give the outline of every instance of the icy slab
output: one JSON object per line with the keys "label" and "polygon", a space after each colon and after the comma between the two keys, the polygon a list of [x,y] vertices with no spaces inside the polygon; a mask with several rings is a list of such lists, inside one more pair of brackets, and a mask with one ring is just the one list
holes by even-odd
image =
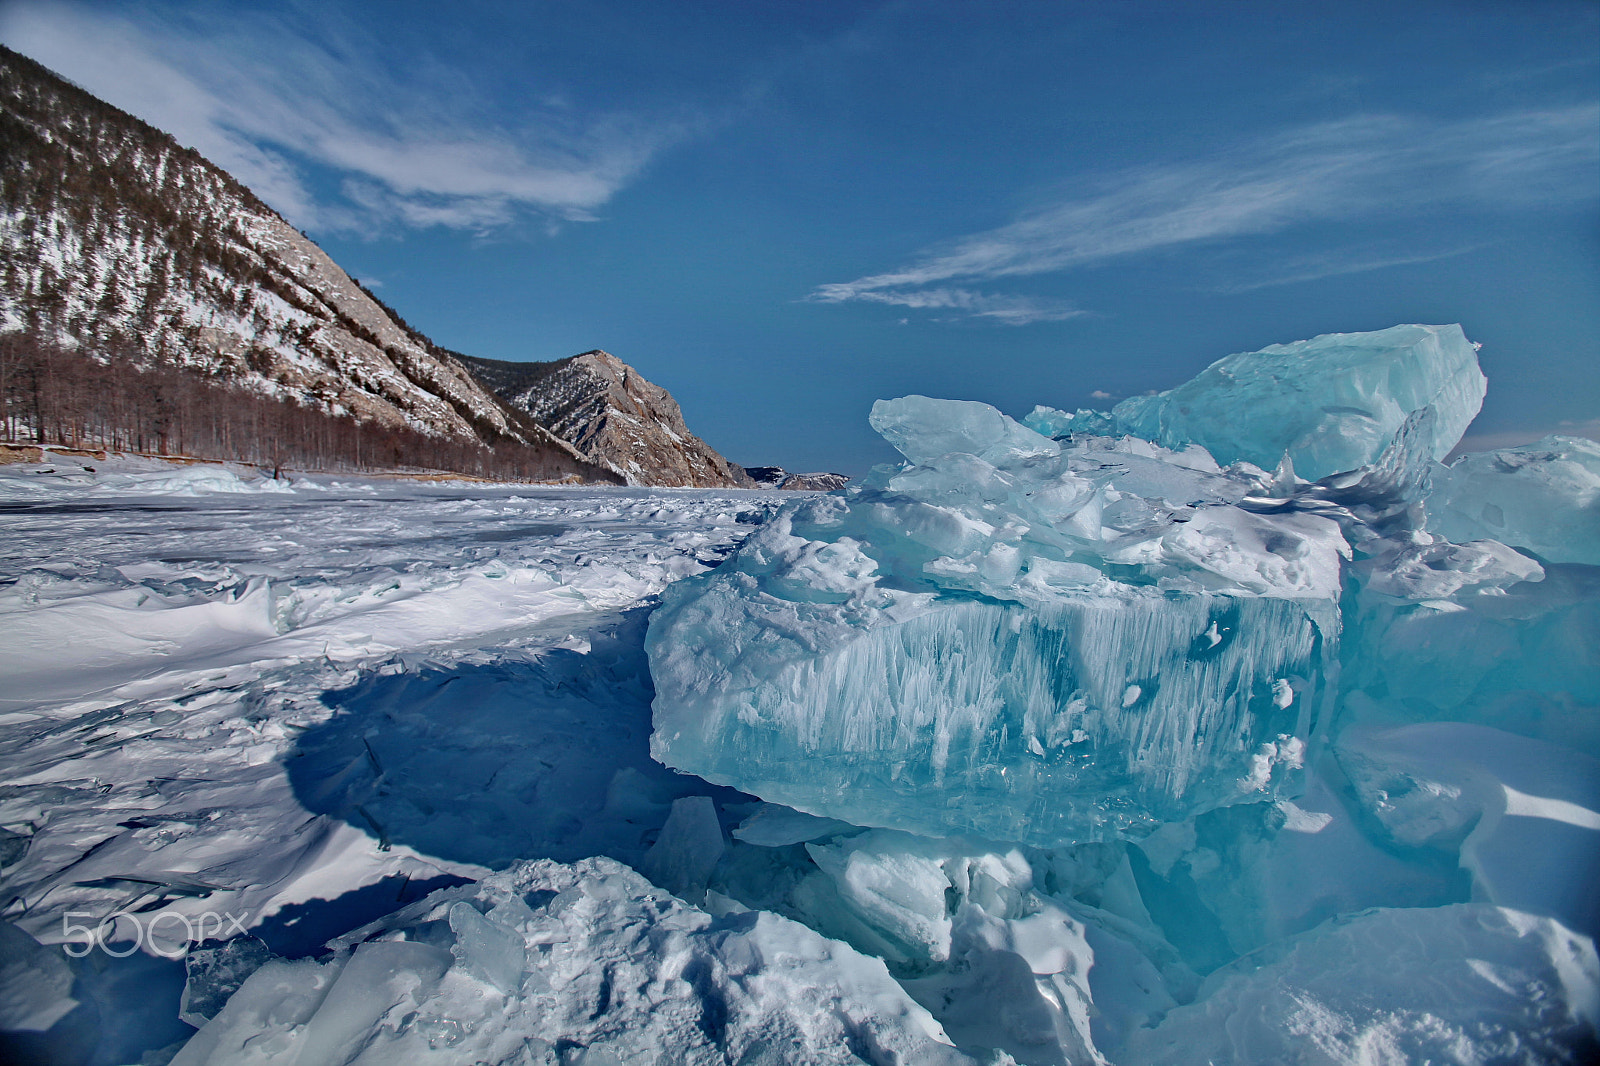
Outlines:
{"label": "icy slab", "polygon": [[[815,637],[838,641],[816,659],[796,658],[769,675],[759,674],[760,631],[731,646],[688,629],[711,612],[731,612],[739,606],[713,591],[679,624],[650,630],[656,662],[705,677],[716,667],[694,658],[725,649],[730,653],[710,690],[691,694],[658,673],[654,753],[669,764],[820,815],[934,835],[963,831],[1045,845],[1144,825],[1268,790],[1299,770],[1311,722],[1323,641],[1317,618],[1292,601],[1137,593],[1036,611],[962,600],[852,634],[815,626]],[[794,617],[761,610],[753,623],[777,627]],[[741,661],[744,640],[757,646]],[[831,615],[814,607],[794,614]]]}
{"label": "icy slab", "polygon": [[190,950],[184,960],[187,976],[180,1003],[179,1017],[186,1023],[198,1028],[215,1016],[244,981],[272,957],[267,945],[256,937],[245,936],[230,940],[215,947]]}
{"label": "icy slab", "polygon": [[1480,408],[1487,387],[1472,344],[1457,325],[1401,325],[1374,332],[1333,334],[1222,358],[1185,384],[1155,395],[1127,398],[1109,413],[1082,411],[1073,416],[1048,408],[1037,409],[1029,420],[1032,427],[1053,436],[1065,433],[1130,434],[1176,449],[1198,443],[1222,464],[1245,460],[1270,471],[1287,455],[1298,475],[1311,481],[1373,463],[1411,413],[1429,405],[1437,414],[1429,451],[1439,461],[1456,445]]}
{"label": "icy slab", "polygon": [[1043,845],[1133,831],[1293,784],[1325,696],[1324,671],[1337,639],[1341,555],[1349,549],[1334,520],[1302,513],[1258,514],[1240,505],[1259,486],[1256,474],[1223,471],[1200,449],[1175,452],[1142,441],[1089,438],[1065,446],[1025,429],[985,404],[912,397],[875,404],[872,419],[910,461],[836,494],[791,506],[760,528],[722,568],[668,588],[646,639],[656,688],[652,753],[667,764],[818,816],[932,835],[966,833]]}
{"label": "icy slab", "polygon": [[938,1024],[895,983],[882,963],[775,914],[744,912],[718,919],[663,893],[614,860],[592,859],[568,866],[545,860],[521,864],[479,883],[437,893],[335,943],[341,950],[329,961],[270,962],[257,971],[173,1060],[174,1066],[233,1063],[426,1063],[629,1062],[853,1064],[863,1061],[954,1066],[972,1061],[955,1049]]}
{"label": "icy slab", "polygon": [[735,839],[763,847],[779,847],[811,841],[840,832],[847,832],[856,828],[836,819],[822,818],[776,804],[766,803],[742,822],[732,833]]}
{"label": "icy slab", "polygon": [[646,855],[640,869],[650,879],[679,897],[693,901],[703,899],[705,887],[726,847],[714,802],[710,796],[687,796],[675,800],[658,839]]}
{"label": "icy slab", "polygon": [[1155,1064],[1216,1063],[1361,1066],[1374,1063],[1470,1062],[1577,1063],[1594,1061],[1600,975],[1593,943],[1551,920],[1482,904],[1458,904],[1439,908],[1379,910],[1332,922],[1273,951],[1213,974],[1194,1003],[1171,1011],[1159,1026],[1133,1034],[1125,1061]]}
{"label": "icy slab", "polygon": [[989,405],[968,401],[948,401],[913,395],[894,401],[875,402],[868,423],[913,464],[926,464],[952,453],[968,454],[1004,470],[1060,455],[1060,445],[1013,421]]}
{"label": "icy slab", "polygon": [[71,996],[74,979],[68,964],[59,952],[43,946],[30,935],[9,922],[0,922],[0,1032],[45,1032],[78,1006],[78,1001]]}
{"label": "icy slab", "polygon": [[1486,538],[1530,549],[1549,562],[1600,565],[1600,443],[1583,438],[1552,436],[1525,446],[1464,455],[1433,473],[1433,490],[1428,500],[1429,528],[1457,544]]}
{"label": "icy slab", "polygon": [[466,902],[457,902],[449,906],[448,919],[450,928],[456,939],[451,949],[457,963],[466,972],[484,981],[502,993],[513,994],[520,989],[523,975],[527,968],[526,946],[513,925],[487,917]]}

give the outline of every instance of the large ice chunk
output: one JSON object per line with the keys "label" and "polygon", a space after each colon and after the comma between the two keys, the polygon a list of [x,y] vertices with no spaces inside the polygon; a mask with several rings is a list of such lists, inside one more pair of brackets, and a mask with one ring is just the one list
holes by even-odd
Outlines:
{"label": "large ice chunk", "polygon": [[1132,434],[1172,448],[1201,444],[1222,464],[1243,459],[1270,470],[1287,454],[1298,475],[1313,480],[1373,463],[1411,413],[1430,405],[1439,416],[1432,430],[1431,456],[1442,460],[1460,439],[1481,406],[1487,383],[1477,363],[1476,348],[1457,325],[1401,325],[1374,332],[1323,335],[1312,339],[1226,356],[1183,385],[1154,395],[1128,398],[1107,414],[1083,410],[1074,417],[1043,407],[1028,422],[1053,435],[1072,432]]}
{"label": "large ice chunk", "polygon": [[[1373,572],[1373,579],[1347,607],[1341,683],[1344,720],[1393,725],[1432,720],[1471,721],[1600,756],[1600,600],[1595,568],[1571,563],[1542,566],[1489,540],[1465,545],[1433,544],[1403,554]],[[1422,597],[1410,602],[1370,591],[1398,592],[1400,566],[1447,588],[1465,575],[1447,568],[1453,557],[1469,555],[1487,547],[1534,568],[1530,579],[1503,585],[1500,580],[1457,588],[1445,598]],[[1383,563],[1382,555],[1366,562]]]}
{"label": "large ice chunk", "polygon": [[1525,446],[1463,455],[1447,467],[1434,471],[1432,493],[1428,500],[1429,527],[1457,544],[1486,538],[1533,550],[1549,562],[1600,565],[1600,443],[1583,438],[1552,436]]}
{"label": "large ice chunk", "polygon": [[792,506],[768,523],[723,568],[669,587],[646,641],[657,689],[652,753],[665,763],[817,815],[932,835],[962,832],[1040,844],[1113,835],[1278,789],[1299,770],[1325,694],[1323,670],[1337,637],[1342,536],[1333,520],[1303,513],[1259,514],[1238,505],[1258,485],[1251,474],[1223,471],[1200,449],[1176,453],[1141,441],[1086,438],[1064,447],[1020,426],[985,404],[910,397],[874,405],[873,420],[911,462],[837,494]]}

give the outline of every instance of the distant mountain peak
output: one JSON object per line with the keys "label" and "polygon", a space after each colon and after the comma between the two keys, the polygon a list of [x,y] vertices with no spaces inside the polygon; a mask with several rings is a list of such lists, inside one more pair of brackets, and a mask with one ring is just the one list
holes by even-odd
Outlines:
{"label": "distant mountain peak", "polygon": [[460,356],[462,362],[504,402],[527,413],[550,431],[571,443],[592,462],[606,464],[635,485],[713,487],[754,486],[742,468],[728,461],[687,428],[679,405],[669,392],[608,351],[594,349],[557,361],[520,363]]}
{"label": "distant mountain peak", "polygon": [[773,466],[745,467],[745,472],[760,488],[771,488],[795,491],[832,491],[843,487],[850,479],[848,475],[826,472],[792,473],[781,467]]}

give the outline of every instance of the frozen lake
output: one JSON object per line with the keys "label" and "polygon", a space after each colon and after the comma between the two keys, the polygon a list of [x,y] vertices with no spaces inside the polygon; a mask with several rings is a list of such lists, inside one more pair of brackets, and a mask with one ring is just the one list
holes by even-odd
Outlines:
{"label": "frozen lake", "polygon": [[[668,769],[650,756],[665,704],[717,692],[779,651],[804,665],[827,653],[811,615],[872,620],[916,645],[888,664],[842,659],[832,675],[841,715],[885,720],[913,747],[936,735],[916,715],[964,705],[912,669],[1032,647],[973,626],[918,634],[915,612],[938,606],[917,575],[971,583],[960,610],[995,610],[998,570],[921,561],[892,517],[932,491],[926,514],[957,515],[974,456],[956,454],[957,473],[895,494],[863,488],[777,513],[796,494],[315,479],[270,483],[245,470],[75,458],[0,471],[0,1059],[88,1064],[582,1062],[993,1064],[1417,1061],[1448,1043],[1460,1061],[1584,1062],[1594,1045],[1600,763],[1590,753],[1592,664],[1594,568],[1475,547],[1473,579],[1509,582],[1511,590],[1415,609],[1379,601],[1344,674],[1383,668],[1388,679],[1347,693],[1343,734],[1308,760],[1301,787],[1255,794],[1118,839],[977,832],[958,820],[1015,800],[919,786],[883,742],[860,759],[875,789],[833,788],[834,809],[786,797],[838,768],[840,727],[733,767],[723,779],[812,813]],[[1533,714],[1410,720],[1375,704],[1372,692],[1416,702],[1417,669],[1489,634],[1557,652],[1484,658]],[[1112,546],[1170,536],[1180,548],[1259,521],[1220,498],[1180,523],[1121,499]],[[1150,567],[1195,557],[1241,581],[1261,576],[1238,560],[1311,562],[1268,574],[1332,596],[1338,567],[1276,539],[1277,552],[1148,554]],[[1082,467],[1158,496],[1218,481],[1150,452],[1080,456]],[[1177,644],[1204,666],[1240,622],[1196,614]],[[781,720],[734,692],[719,736]],[[901,565],[900,585],[858,610],[885,569],[856,555],[863,543]],[[1125,636],[1107,650],[1075,637],[1085,671],[1119,663]],[[1120,679],[1110,689],[1131,722],[1156,717]],[[827,691],[803,669],[783,710]],[[1031,733],[1012,761],[1020,774],[1048,753]],[[903,706],[873,687],[905,677]],[[977,518],[928,529],[997,531]],[[1069,756],[1082,738],[1040,732]]]}
{"label": "frozen lake", "polygon": [[[696,791],[741,798],[662,768],[648,757],[650,685],[642,651],[644,606],[672,579],[716,564],[778,498],[766,492],[475,485],[317,478],[276,493],[212,467],[100,466],[92,475],[70,460],[47,468],[8,468],[0,479],[0,754],[4,916],[46,944],[62,942],[65,915],[236,915],[280,955],[297,956],[442,884],[480,876],[517,858],[607,855],[638,863],[675,799]],[[132,1056],[188,1034],[175,1017],[182,966],[135,954],[118,967],[139,975],[102,989],[105,1025],[132,1027],[116,1051]],[[126,917],[107,940],[129,947],[135,930]]]}

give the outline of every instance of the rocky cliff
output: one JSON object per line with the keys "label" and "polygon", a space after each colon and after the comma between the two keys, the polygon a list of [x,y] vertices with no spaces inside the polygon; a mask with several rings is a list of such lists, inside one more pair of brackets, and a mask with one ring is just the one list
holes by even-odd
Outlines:
{"label": "rocky cliff", "polygon": [[597,350],[553,362],[520,363],[461,357],[462,362],[506,403],[527,413],[552,432],[572,443],[592,462],[608,464],[632,484],[653,486],[754,487],[754,481],[739,467],[722,456],[686,428],[679,405],[666,390],[647,380],[625,362],[606,352]]}

